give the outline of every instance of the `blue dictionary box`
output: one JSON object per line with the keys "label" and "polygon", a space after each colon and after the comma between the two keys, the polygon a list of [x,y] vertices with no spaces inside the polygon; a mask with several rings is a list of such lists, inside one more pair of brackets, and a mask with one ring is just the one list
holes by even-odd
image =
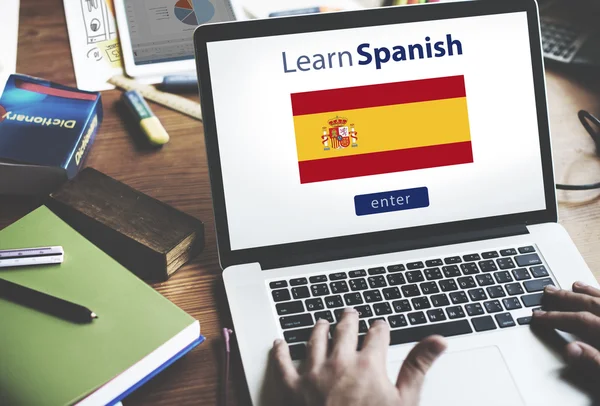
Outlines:
{"label": "blue dictionary box", "polygon": [[383,213],[429,207],[429,197],[427,187],[421,187],[417,188],[407,189],[402,190],[390,191],[355,196],[354,199],[356,216],[360,216]]}
{"label": "blue dictionary box", "polygon": [[10,75],[0,101],[0,194],[46,194],[51,192],[67,180],[73,178],[83,166],[86,157],[93,143],[102,119],[102,106],[100,92],[86,92],[60,85],[44,80],[23,75]]}

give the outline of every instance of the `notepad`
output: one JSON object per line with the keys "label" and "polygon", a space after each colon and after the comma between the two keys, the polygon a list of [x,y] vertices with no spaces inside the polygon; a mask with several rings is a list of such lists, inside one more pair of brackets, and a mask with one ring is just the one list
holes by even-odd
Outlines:
{"label": "notepad", "polygon": [[0,232],[0,249],[61,245],[65,254],[63,264],[4,269],[0,271],[0,277],[88,307],[100,317],[87,325],[76,324],[0,299],[0,405],[30,405],[111,404],[202,341],[199,322],[177,307],[72,229],[47,208],[43,206]]}

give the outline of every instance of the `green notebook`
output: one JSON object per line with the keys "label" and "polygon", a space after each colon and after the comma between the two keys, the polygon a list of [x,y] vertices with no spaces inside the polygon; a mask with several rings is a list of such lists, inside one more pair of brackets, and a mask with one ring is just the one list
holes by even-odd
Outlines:
{"label": "green notebook", "polygon": [[0,405],[35,405],[106,404],[187,349],[201,337],[199,323],[84,238],[43,206],[0,232],[0,249],[53,246],[63,246],[65,253],[63,264],[0,269],[0,277],[85,306],[97,313],[98,318],[89,324],[76,324],[21,306],[0,298]]}

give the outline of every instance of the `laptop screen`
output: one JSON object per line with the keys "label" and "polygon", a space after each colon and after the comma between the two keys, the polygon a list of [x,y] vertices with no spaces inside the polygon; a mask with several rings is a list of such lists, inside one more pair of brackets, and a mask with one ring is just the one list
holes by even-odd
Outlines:
{"label": "laptop screen", "polygon": [[546,208],[527,16],[525,12],[213,42],[207,46],[231,250],[238,250],[542,210]]}

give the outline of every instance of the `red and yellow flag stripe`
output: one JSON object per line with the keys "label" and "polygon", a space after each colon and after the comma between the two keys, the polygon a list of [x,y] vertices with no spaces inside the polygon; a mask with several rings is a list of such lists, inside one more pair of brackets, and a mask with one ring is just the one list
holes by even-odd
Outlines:
{"label": "red and yellow flag stripe", "polygon": [[[428,168],[473,162],[466,97],[463,75],[441,78],[291,94],[301,183],[306,183]],[[330,127],[328,121],[337,117],[348,119],[347,126],[353,126],[357,132],[358,146],[325,150],[321,139],[324,127]]]}

